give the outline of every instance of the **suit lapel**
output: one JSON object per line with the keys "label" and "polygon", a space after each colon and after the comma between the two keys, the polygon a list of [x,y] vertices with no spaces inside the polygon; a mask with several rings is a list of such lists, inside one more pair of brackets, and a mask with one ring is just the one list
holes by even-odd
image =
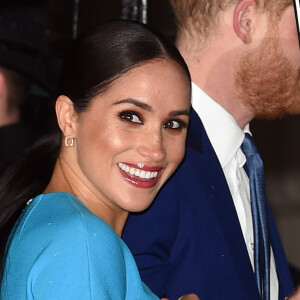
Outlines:
{"label": "suit lapel", "polygon": [[254,289],[253,295],[258,295],[255,279],[244,240],[237,215],[224,173],[200,119],[194,110],[192,108],[191,115],[190,126],[187,139],[187,149],[191,148],[198,153],[195,157],[195,162],[197,161],[198,168],[204,168],[205,172],[206,190],[209,191],[209,205],[211,205],[219,223],[219,227],[222,231],[225,240],[233,261],[242,283],[247,289]]}

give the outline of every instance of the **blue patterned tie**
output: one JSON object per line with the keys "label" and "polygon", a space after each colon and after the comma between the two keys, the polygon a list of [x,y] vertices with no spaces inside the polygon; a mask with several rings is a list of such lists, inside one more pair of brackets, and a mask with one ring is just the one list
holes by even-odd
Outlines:
{"label": "blue patterned tie", "polygon": [[263,163],[254,142],[249,134],[245,134],[245,138],[241,147],[247,159],[246,166],[250,182],[250,187],[251,203],[253,223],[254,245],[254,261],[255,273],[258,289],[263,300],[270,300],[270,246],[268,226],[267,206],[266,201],[264,187],[264,176]]}

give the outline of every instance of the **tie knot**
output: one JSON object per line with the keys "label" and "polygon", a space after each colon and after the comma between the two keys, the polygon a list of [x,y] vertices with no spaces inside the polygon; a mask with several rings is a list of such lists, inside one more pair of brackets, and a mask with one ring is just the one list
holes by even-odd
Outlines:
{"label": "tie knot", "polygon": [[259,154],[259,153],[255,144],[250,134],[246,133],[244,139],[244,140],[241,146],[242,149],[247,158],[252,156],[255,155]]}

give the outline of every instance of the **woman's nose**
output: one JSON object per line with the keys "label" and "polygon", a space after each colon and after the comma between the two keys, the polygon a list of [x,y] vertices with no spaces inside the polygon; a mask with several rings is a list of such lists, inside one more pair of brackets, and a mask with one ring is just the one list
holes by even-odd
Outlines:
{"label": "woman's nose", "polygon": [[156,132],[154,133],[148,133],[140,140],[138,145],[137,148],[138,153],[150,160],[155,161],[162,161],[166,156],[166,152],[164,148],[162,134],[161,136],[161,132]]}

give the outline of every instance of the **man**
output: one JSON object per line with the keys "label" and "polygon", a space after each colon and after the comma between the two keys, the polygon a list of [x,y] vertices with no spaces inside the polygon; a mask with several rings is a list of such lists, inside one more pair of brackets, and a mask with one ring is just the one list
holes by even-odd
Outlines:
{"label": "man", "polygon": [[0,126],[8,125],[18,123],[20,119],[21,109],[22,102],[28,95],[29,85],[25,79],[20,75],[14,71],[0,66]]}
{"label": "man", "polygon": [[31,4],[24,4],[22,0],[17,6],[14,0],[2,5],[0,11],[0,176],[19,155],[38,138],[48,131],[49,113],[48,107],[50,107],[49,95],[53,93],[57,76],[55,70],[58,63],[52,58],[49,45],[49,31],[47,30],[45,5],[39,1],[31,1]]}
{"label": "man", "polygon": [[[300,112],[300,55],[292,0],[221,0],[211,1],[189,0],[171,0],[178,23],[177,44],[190,69],[193,82],[191,119],[187,143],[186,157],[181,167],[162,190],[152,206],[145,213],[130,216],[123,237],[135,256],[142,278],[149,287],[160,296],[174,299],[182,294],[194,292],[202,299],[235,299],[252,300],[261,299],[254,272],[254,244],[249,181],[245,168],[246,157],[241,149],[245,134],[250,132],[248,124],[253,118],[274,118],[289,114],[296,114]],[[268,224],[271,244],[270,273],[270,299],[282,299],[292,293],[293,288],[288,268],[281,244],[270,211]]]}
{"label": "man", "polygon": [[22,75],[15,71],[6,67],[1,66],[0,69],[0,177],[9,165],[25,147],[29,145],[32,139],[29,129],[21,122],[22,118],[22,108],[24,101],[28,99],[30,88],[29,90],[30,85],[28,80],[23,77]]}

